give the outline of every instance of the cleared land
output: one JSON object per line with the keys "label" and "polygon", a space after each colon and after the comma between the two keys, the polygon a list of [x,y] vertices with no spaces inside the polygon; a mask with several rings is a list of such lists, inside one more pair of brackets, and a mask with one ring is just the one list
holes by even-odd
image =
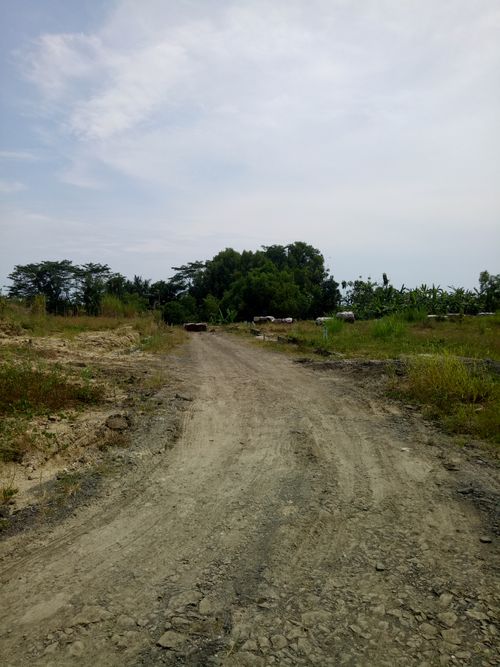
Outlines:
{"label": "cleared land", "polygon": [[[294,363],[292,359],[219,334],[193,334],[187,346],[162,362],[170,382],[153,393],[154,407],[131,431],[131,444],[92,499],[74,509],[67,519],[9,537],[2,545],[2,656],[5,665],[200,665],[352,665],[495,664],[498,650],[497,517],[494,510],[499,488],[497,469],[474,449],[452,450],[449,441],[414,412],[388,400],[375,391],[370,369],[332,371]],[[174,445],[173,425],[180,421],[180,436]]]}

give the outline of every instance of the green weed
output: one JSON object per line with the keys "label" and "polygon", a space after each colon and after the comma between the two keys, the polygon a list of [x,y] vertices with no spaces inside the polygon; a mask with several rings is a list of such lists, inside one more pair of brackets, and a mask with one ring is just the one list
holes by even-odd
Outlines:
{"label": "green weed", "polygon": [[427,416],[440,420],[448,431],[456,433],[466,433],[494,441],[500,442],[500,383],[480,362],[469,364],[451,354],[436,354],[425,356],[420,356],[410,359],[407,364],[407,375],[398,391],[406,398],[422,405]]}
{"label": "green weed", "polygon": [[12,497],[18,493],[18,489],[9,485],[10,486],[2,486],[0,490],[0,504],[8,504]]}
{"label": "green weed", "polygon": [[400,316],[394,315],[390,315],[373,322],[371,332],[373,337],[385,340],[396,338],[400,338],[404,336],[407,330],[406,324]]}
{"label": "green weed", "polygon": [[336,317],[332,317],[331,319],[325,321],[323,325],[327,333],[328,337],[338,335],[343,331],[344,327],[344,321]]}

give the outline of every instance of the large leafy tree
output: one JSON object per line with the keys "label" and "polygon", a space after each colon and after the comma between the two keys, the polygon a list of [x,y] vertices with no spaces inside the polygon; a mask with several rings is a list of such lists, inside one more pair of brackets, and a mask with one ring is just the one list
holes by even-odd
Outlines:
{"label": "large leafy tree", "polygon": [[89,315],[97,315],[100,313],[101,301],[106,289],[106,283],[109,279],[111,275],[111,271],[108,265],[96,263],[88,263],[75,268],[75,274],[77,285],[76,295],[79,303],[85,308],[85,312]]}
{"label": "large leafy tree", "polygon": [[60,261],[46,261],[24,265],[16,265],[13,271],[8,277],[12,282],[7,291],[10,297],[25,299],[30,303],[38,295],[44,295],[46,299],[46,305],[48,312],[55,314],[63,314],[70,308],[76,286],[78,269],[68,260]]}
{"label": "large leafy tree", "polygon": [[494,275],[491,274],[487,271],[481,271],[479,278],[479,286],[480,284],[479,292],[481,308],[486,311],[495,311],[500,309],[500,274]]}

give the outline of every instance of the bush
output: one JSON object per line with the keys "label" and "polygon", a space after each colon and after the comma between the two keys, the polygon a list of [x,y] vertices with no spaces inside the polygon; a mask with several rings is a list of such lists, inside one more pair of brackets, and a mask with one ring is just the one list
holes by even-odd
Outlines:
{"label": "bush", "polygon": [[371,332],[374,337],[385,340],[394,338],[401,337],[407,332],[407,328],[406,324],[400,316],[394,315],[390,315],[378,320],[374,321],[371,328]]}

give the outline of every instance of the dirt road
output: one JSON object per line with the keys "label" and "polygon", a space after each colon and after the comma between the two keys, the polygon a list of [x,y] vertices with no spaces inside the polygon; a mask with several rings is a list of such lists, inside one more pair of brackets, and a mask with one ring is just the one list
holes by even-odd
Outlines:
{"label": "dirt road", "polygon": [[3,665],[222,665],[226,666],[309,665],[494,665],[498,656],[498,559],[490,517],[472,501],[479,493],[488,507],[498,487],[493,468],[467,459],[464,453],[446,455],[438,437],[419,417],[379,398],[344,373],[313,371],[285,358],[218,335],[194,334],[185,352],[167,363],[181,383],[182,432],[174,447],[164,450],[166,418],[161,395],[149,431],[137,431],[129,462],[101,496],[58,525],[24,533],[4,541],[2,553],[1,653]]}

